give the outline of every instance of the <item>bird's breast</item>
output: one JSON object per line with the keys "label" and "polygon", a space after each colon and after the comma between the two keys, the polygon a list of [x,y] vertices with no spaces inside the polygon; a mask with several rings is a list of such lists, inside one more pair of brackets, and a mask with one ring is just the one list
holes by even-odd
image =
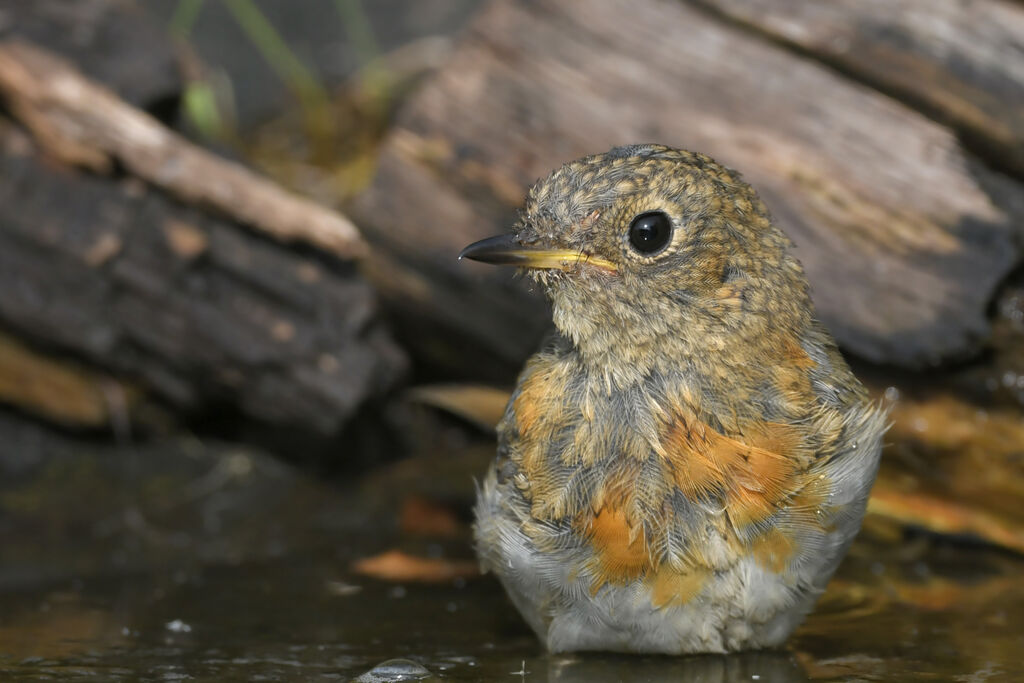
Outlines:
{"label": "bird's breast", "polygon": [[656,398],[648,393],[611,392],[587,385],[570,362],[537,363],[524,374],[510,404],[500,436],[513,467],[516,485],[535,521],[535,544],[555,548],[570,538],[585,550],[585,569],[592,589],[641,581],[649,587],[654,605],[676,603],[700,592],[706,577],[749,556],[768,571],[785,572],[819,544],[829,532],[831,476],[818,466],[811,441],[802,427],[748,418],[741,434],[724,434],[699,417],[690,392],[658,390]]}

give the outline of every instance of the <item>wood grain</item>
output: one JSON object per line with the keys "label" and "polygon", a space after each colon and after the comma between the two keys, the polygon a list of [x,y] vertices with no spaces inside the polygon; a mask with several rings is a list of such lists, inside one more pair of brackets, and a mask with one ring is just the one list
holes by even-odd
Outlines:
{"label": "wood grain", "polygon": [[[976,352],[989,332],[985,311],[997,283],[1018,259],[1018,227],[1024,220],[1021,187],[973,161],[950,130],[882,94],[684,3],[650,0],[592,3],[545,0],[496,0],[487,5],[465,35],[450,63],[408,103],[385,147],[376,180],[354,208],[366,235],[385,251],[403,254],[405,269],[461,284],[463,296],[435,300],[434,309],[460,312],[450,327],[463,333],[463,348],[500,338],[506,357],[530,353],[524,322],[539,315],[520,293],[508,294],[507,274],[453,260],[462,245],[506,228],[528,185],[565,161],[618,144],[653,141],[705,152],[742,172],[761,193],[780,224],[796,242],[811,281],[819,313],[846,349],[873,361],[918,368]],[[495,317],[483,293],[497,294],[514,313]],[[408,311],[400,285],[388,298],[399,311]]]}
{"label": "wood grain", "polygon": [[701,5],[802,50],[883,91],[888,92],[954,127],[968,145],[993,163],[1018,176],[1024,176],[1024,5],[1006,0],[935,1],[931,0],[831,0],[827,2],[804,2],[797,0],[696,0]]}

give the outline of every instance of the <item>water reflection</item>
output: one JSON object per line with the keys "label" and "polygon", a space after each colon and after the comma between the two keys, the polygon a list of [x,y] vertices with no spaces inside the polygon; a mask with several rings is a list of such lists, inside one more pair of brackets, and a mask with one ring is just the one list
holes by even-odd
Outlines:
{"label": "water reflection", "polygon": [[[959,583],[938,574],[944,569],[942,549],[930,548],[924,561],[934,568],[927,577],[908,581],[900,564],[888,563],[880,575],[856,557],[786,651],[678,658],[596,654],[546,655],[512,609],[498,585],[488,577],[436,585],[393,585],[348,574],[346,558],[330,553],[179,572],[95,579],[0,593],[0,677],[4,680],[168,680],[185,677],[202,680],[349,680],[390,659],[403,658],[426,668],[435,680],[644,681],[682,680],[712,683],[742,681],[944,680],[986,672],[993,680],[1017,675],[1022,641],[1018,626],[1024,613],[1024,587],[1017,577],[992,572],[1012,558],[976,556],[990,568]],[[335,590],[339,580],[350,590]]]}
{"label": "water reflection", "polygon": [[671,657],[638,657],[591,654],[571,657],[551,656],[546,662],[547,681],[563,683],[584,683],[594,681],[650,681],[655,682],[673,680],[704,683],[732,683],[758,681],[785,683],[800,683],[809,680],[801,665],[792,654],[785,652],[754,652],[727,656]]}
{"label": "water reflection", "polygon": [[[187,515],[174,497],[217,469],[216,456],[198,453],[187,459],[150,452],[139,458],[136,487],[159,493],[125,502],[111,495],[114,465],[76,450],[68,455],[75,468],[57,467],[10,495],[18,484],[0,480],[0,499],[7,521],[0,575],[0,680],[262,680],[277,681],[350,680],[389,660],[404,659],[426,668],[433,680],[580,681],[692,681],[1003,680],[1022,680],[1024,593],[1020,558],[984,547],[956,545],[926,536],[895,542],[888,531],[870,528],[859,538],[819,606],[783,652],[681,658],[545,654],[492,577],[457,578],[430,583],[378,581],[354,572],[355,561],[399,547],[412,556],[462,561],[472,556],[465,527],[442,539],[402,532],[400,500],[421,480],[433,488],[420,494],[440,501],[471,497],[473,487],[443,489],[441,468],[402,481],[379,479],[362,491],[337,490],[258,458],[245,481],[229,482],[190,501]],[[100,522],[125,519],[126,508],[142,523],[113,525]],[[203,525],[215,512],[220,524]],[[62,474],[96,472],[92,478]]]}

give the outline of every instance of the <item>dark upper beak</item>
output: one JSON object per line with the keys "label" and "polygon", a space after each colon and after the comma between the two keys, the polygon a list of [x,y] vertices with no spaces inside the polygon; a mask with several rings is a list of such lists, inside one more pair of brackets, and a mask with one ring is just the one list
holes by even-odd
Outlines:
{"label": "dark upper beak", "polygon": [[617,271],[615,264],[605,259],[579,251],[567,249],[552,249],[524,246],[520,244],[515,234],[505,234],[478,241],[464,248],[459,256],[460,260],[464,258],[497,265],[511,265],[529,268],[544,269],[555,269],[567,271],[581,264],[590,265],[613,273]]}

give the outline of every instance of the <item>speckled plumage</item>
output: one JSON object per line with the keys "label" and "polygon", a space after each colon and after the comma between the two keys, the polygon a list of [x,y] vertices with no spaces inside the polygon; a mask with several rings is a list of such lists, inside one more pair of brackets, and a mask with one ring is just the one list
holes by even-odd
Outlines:
{"label": "speckled plumage", "polygon": [[[826,330],[816,322],[802,269],[754,191],[734,173],[705,156],[653,145],[618,148],[567,164],[531,188],[516,231],[517,243],[526,249],[576,254],[558,267],[528,269],[551,300],[556,333],[526,365],[499,427],[498,457],[482,484],[476,509],[475,537],[482,565],[499,577],[516,605],[550,651],[605,650],[666,653],[720,652],[780,645],[812,607],[858,529],[877,466],[885,417],[847,367]],[[630,245],[627,232],[635,215],[662,210],[672,221],[672,239],[662,252],[644,256]]]}

